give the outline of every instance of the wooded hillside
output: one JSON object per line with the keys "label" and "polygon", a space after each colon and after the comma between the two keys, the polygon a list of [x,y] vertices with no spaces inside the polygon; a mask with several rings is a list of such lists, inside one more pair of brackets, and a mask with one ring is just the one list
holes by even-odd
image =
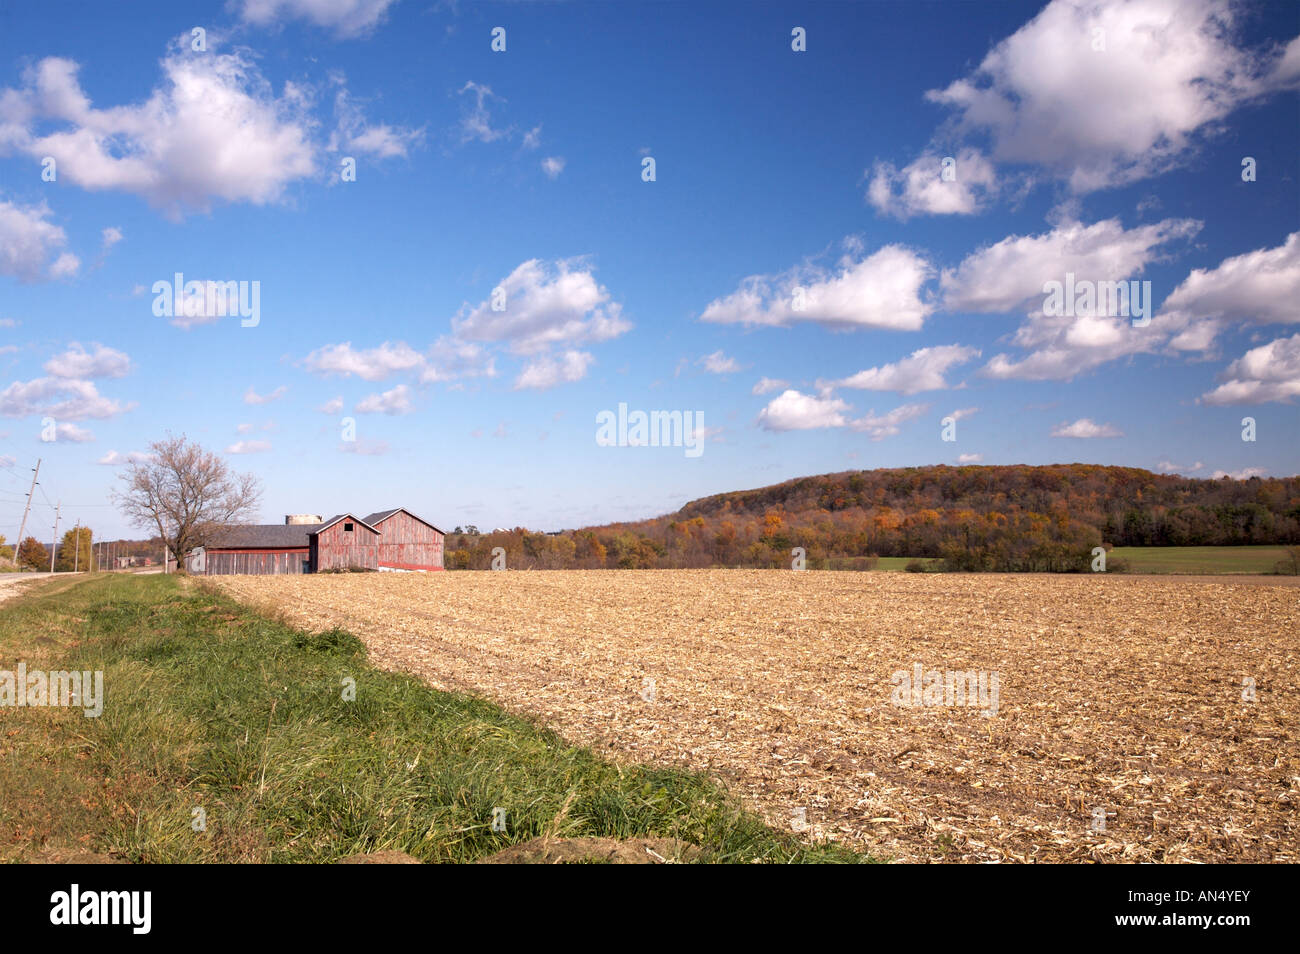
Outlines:
{"label": "wooded hillside", "polygon": [[522,530],[482,535],[452,533],[447,540],[447,568],[488,568],[493,547],[504,547],[509,568],[650,568],[728,566],[768,567],[789,566],[793,547],[804,547],[808,568],[864,568],[871,556],[942,557],[950,570],[1069,571],[1088,569],[1093,546],[1156,546],[1300,544],[1300,477],[1200,480],[1124,467],[1066,464],[1044,466],[938,466],[848,472],[797,479],[766,487],[711,496],[687,503],[677,513],[634,523],[611,524],[553,535]]}

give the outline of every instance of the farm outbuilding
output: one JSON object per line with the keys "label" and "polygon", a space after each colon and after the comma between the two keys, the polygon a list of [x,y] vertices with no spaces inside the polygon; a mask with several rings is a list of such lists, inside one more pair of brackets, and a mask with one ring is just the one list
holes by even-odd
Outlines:
{"label": "farm outbuilding", "polygon": [[397,508],[367,515],[364,520],[380,532],[378,565],[380,570],[438,571],[443,569],[443,551],[444,531],[403,508]]}
{"label": "farm outbuilding", "polygon": [[222,531],[219,538],[204,548],[202,562],[190,561],[191,571],[211,575],[246,574],[256,575],[299,574],[354,570],[442,570],[443,531],[405,509],[397,508],[360,518],[349,512],[324,519],[316,515],[288,515],[284,524],[233,526]]}

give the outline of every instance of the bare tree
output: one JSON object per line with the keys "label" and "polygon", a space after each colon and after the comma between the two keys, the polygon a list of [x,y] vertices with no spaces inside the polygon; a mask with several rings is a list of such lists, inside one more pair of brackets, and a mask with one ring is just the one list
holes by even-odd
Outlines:
{"label": "bare tree", "polygon": [[220,457],[184,437],[169,437],[151,444],[149,459],[132,461],[123,475],[125,490],[113,495],[114,501],[134,526],[155,531],[176,558],[178,569],[183,569],[185,556],[191,549],[216,542],[225,527],[249,521],[256,514],[261,492],[260,484],[252,474],[233,474]]}

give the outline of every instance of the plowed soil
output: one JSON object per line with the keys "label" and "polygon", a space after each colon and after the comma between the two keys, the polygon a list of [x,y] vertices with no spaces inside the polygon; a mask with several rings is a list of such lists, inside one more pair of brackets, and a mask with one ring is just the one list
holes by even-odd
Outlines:
{"label": "plowed soil", "polygon": [[[212,578],[229,592],[315,630],[343,626],[364,640],[376,665],[416,673],[434,686],[485,695],[615,759],[688,767],[713,773],[774,824],[902,860],[1296,862],[1300,853],[1300,588],[1153,577],[911,574],[711,570],[499,572]],[[998,679],[998,705],[921,704],[896,690],[895,673],[971,671]]]}

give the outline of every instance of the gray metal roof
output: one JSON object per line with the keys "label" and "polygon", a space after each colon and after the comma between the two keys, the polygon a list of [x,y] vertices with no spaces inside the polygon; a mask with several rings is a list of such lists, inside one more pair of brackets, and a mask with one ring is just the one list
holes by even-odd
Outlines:
{"label": "gray metal roof", "polygon": [[364,522],[377,527],[378,523],[382,522],[398,512],[405,512],[414,519],[424,524],[445,535],[445,531],[437,526],[413,513],[405,508],[399,507],[383,511],[376,512],[369,515],[364,518]]}
{"label": "gray metal roof", "polygon": [[[382,533],[374,524],[406,508],[394,508],[387,511],[380,511],[361,519],[350,513],[337,514],[318,524],[287,525],[283,524],[230,526],[217,531],[218,535],[207,545],[209,549],[236,549],[309,547],[311,536],[344,519],[350,519],[377,533]],[[404,511],[416,519],[432,527],[440,533],[445,532],[408,511]]]}
{"label": "gray metal roof", "polygon": [[321,524],[308,524],[294,525],[273,524],[269,525],[239,525],[222,528],[208,545],[208,549],[309,547],[309,535],[321,528]]}

